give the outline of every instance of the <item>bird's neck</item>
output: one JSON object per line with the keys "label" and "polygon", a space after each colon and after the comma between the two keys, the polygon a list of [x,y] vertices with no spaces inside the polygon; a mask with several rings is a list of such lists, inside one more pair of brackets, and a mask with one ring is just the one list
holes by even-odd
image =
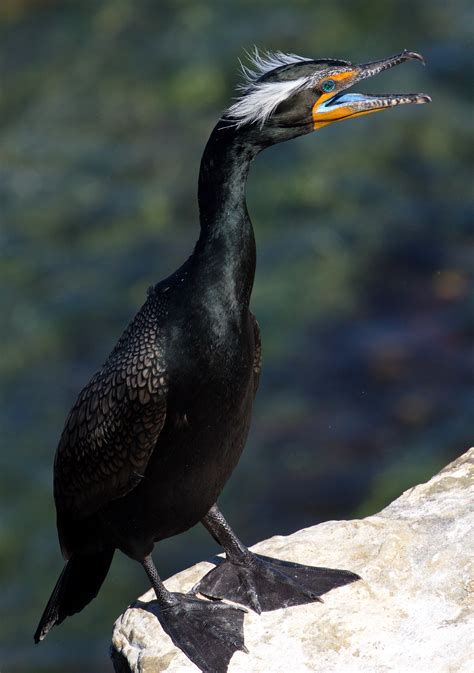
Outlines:
{"label": "bird's neck", "polygon": [[219,287],[234,301],[247,308],[254,280],[256,256],[253,229],[247,210],[245,196],[246,181],[251,161],[259,150],[240,131],[227,127],[221,121],[214,129],[205,148],[200,168],[198,198],[200,215],[201,233],[194,254],[207,277],[207,282]]}

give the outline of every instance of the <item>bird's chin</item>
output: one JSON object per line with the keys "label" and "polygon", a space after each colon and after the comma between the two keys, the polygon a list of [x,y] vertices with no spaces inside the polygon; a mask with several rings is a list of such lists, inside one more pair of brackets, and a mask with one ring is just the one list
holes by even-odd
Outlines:
{"label": "bird's chin", "polygon": [[404,94],[374,94],[374,95],[355,93],[339,93],[334,96],[324,101],[313,109],[313,121],[315,130],[328,124],[357,116],[379,111],[400,105],[407,104],[422,104],[431,102],[431,97],[424,93]]}

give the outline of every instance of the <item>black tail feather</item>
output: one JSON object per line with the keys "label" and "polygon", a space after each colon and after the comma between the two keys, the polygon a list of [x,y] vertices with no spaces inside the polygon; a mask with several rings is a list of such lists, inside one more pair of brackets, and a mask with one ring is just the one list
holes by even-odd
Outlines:
{"label": "black tail feather", "polygon": [[53,626],[62,622],[65,618],[82,610],[92,599],[96,597],[110,567],[115,549],[108,549],[93,555],[73,555],[66,564],[56,584],[42,616],[34,637],[36,643],[42,640]]}

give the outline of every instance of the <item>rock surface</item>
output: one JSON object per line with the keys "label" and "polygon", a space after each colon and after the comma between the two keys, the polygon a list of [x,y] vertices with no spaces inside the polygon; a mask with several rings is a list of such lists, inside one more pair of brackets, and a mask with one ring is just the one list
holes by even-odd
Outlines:
{"label": "rock surface", "polygon": [[[236,653],[230,662],[229,673],[305,673],[471,673],[474,669],[474,582],[473,567],[474,533],[474,450],[473,448],[427,482],[411,489],[378,514],[361,520],[327,522],[286,537],[276,537],[258,544],[253,549],[263,554],[306,564],[345,568],[359,573],[364,580],[325,594],[323,604],[316,603],[258,615],[249,612],[245,618],[245,641],[250,654]],[[132,605],[116,622],[113,635],[112,656],[117,673],[185,673],[199,670],[172,643],[151,614]],[[213,566],[209,563],[201,563],[167,580],[168,589],[186,592]],[[148,601],[154,598],[150,590],[139,600]]]}

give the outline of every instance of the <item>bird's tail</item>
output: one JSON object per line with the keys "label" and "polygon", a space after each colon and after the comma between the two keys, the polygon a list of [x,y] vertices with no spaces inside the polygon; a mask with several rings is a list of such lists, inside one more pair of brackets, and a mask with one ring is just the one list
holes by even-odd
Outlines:
{"label": "bird's tail", "polygon": [[53,626],[62,622],[65,618],[82,610],[97,594],[109,570],[115,549],[107,549],[95,554],[87,555],[73,555],[66,564],[56,584],[36,630],[34,637],[36,643],[43,640]]}

